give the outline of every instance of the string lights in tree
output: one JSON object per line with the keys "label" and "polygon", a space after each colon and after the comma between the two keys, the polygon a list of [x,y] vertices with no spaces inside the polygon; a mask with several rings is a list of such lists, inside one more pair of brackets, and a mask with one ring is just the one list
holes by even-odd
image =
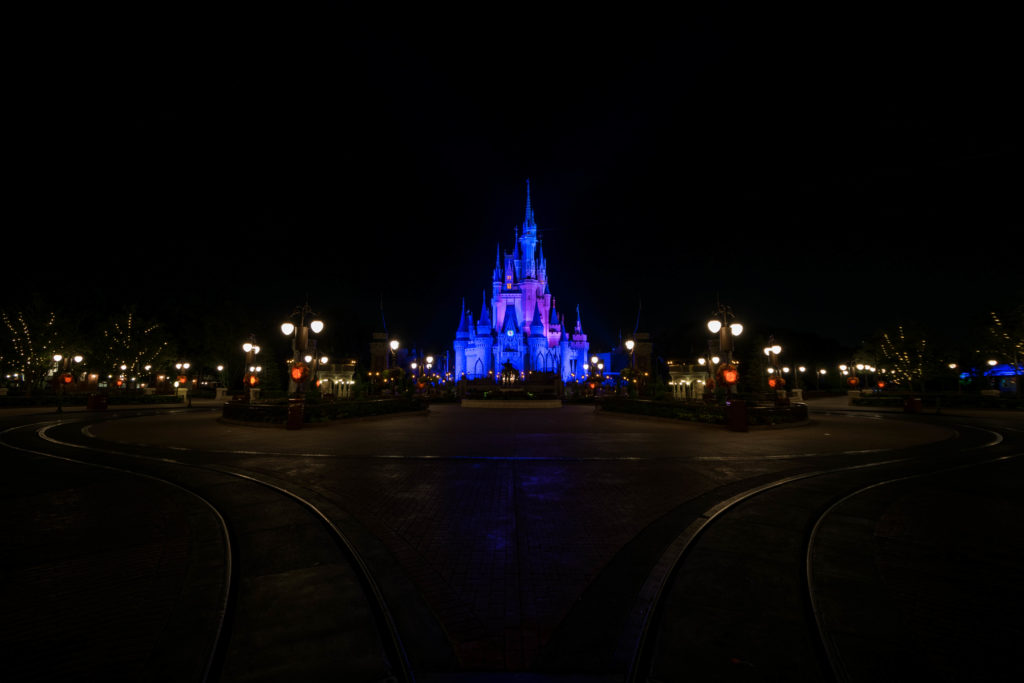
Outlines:
{"label": "string lights in tree", "polygon": [[154,363],[167,346],[167,342],[155,338],[154,332],[160,327],[157,323],[145,327],[137,328],[134,313],[129,312],[125,321],[113,321],[110,329],[104,331],[108,363],[115,367],[126,366],[124,372],[130,375],[140,374],[146,367]]}
{"label": "string lights in tree", "polygon": [[36,382],[47,374],[51,369],[53,352],[57,346],[56,341],[55,313],[50,312],[41,323],[36,323],[21,310],[11,316],[4,310],[0,315],[8,332],[8,337],[13,355],[9,360],[12,370],[22,375],[28,387],[32,387]]}
{"label": "string lights in tree", "polygon": [[928,359],[927,354],[927,340],[922,337],[918,339],[909,338],[902,325],[899,325],[895,334],[883,333],[880,342],[880,349],[882,357],[890,375],[895,382],[900,383],[906,382],[912,389],[914,381],[923,381]]}

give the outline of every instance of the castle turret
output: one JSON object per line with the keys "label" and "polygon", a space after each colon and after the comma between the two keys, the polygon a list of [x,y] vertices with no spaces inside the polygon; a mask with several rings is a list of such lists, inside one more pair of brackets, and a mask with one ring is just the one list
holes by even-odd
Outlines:
{"label": "castle turret", "polygon": [[492,325],[489,312],[489,306],[486,297],[486,291],[484,294],[481,313],[477,325],[477,335],[490,337],[492,330]]}
{"label": "castle turret", "polygon": [[[545,370],[545,360],[549,358],[547,351],[548,349],[548,341],[545,332],[545,327],[539,305],[539,303],[535,303],[533,317],[530,326],[530,335],[528,340],[529,352],[529,362],[527,366],[530,370],[537,371]],[[547,365],[551,365],[550,360]]]}

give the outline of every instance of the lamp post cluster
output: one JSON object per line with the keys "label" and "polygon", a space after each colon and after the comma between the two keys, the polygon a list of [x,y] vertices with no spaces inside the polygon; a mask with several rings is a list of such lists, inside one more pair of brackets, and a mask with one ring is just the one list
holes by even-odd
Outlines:
{"label": "lamp post cluster", "polygon": [[289,370],[289,394],[296,394],[300,397],[304,394],[309,381],[315,378],[316,362],[327,363],[326,356],[322,360],[316,354],[316,339],[310,340],[310,332],[318,334],[324,330],[324,324],[313,312],[307,304],[296,309],[289,318],[280,327],[283,334],[292,337],[292,357]]}
{"label": "lamp post cluster", "polygon": [[768,376],[768,384],[771,389],[784,392],[785,380],[781,375],[780,371],[778,358],[782,351],[781,345],[776,344],[773,336],[769,336],[769,346],[764,347],[763,351],[768,360],[768,365],[765,372]]}
{"label": "lamp post cluster", "polygon": [[257,387],[260,381],[260,375],[262,372],[262,366],[255,363],[256,356],[260,353],[261,347],[254,342],[256,342],[255,335],[250,335],[249,339],[242,344],[242,350],[246,354],[243,375],[243,384],[249,391],[249,396],[250,402],[255,398],[258,390]]}
{"label": "lamp post cluster", "polygon": [[73,376],[70,370],[73,364],[79,364],[83,362],[84,358],[79,353],[72,356],[65,356],[58,353],[53,356],[53,360],[58,364],[58,386],[57,413],[63,413],[63,398],[66,384],[71,384],[73,380]]}
{"label": "lamp post cluster", "polygon": [[735,319],[735,315],[729,306],[719,304],[717,310],[707,323],[707,327],[710,332],[718,335],[718,356],[711,357],[715,366],[719,365],[718,361],[724,356],[724,362],[713,374],[717,380],[726,383],[728,395],[735,394],[735,385],[738,380],[738,372],[732,355],[734,348],[734,339],[742,333],[744,326]]}

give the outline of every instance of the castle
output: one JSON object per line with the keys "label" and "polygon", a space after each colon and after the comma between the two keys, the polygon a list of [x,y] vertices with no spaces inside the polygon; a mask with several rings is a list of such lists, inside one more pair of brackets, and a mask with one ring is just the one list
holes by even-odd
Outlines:
{"label": "castle", "polygon": [[554,298],[548,288],[547,266],[530,202],[529,180],[527,183],[526,211],[521,235],[516,227],[516,240],[513,251],[502,255],[499,244],[492,279],[492,294],[489,305],[485,298],[479,318],[475,324],[463,301],[461,318],[454,342],[455,377],[474,379],[492,376],[498,381],[513,368],[520,377],[530,372],[555,372],[566,382],[584,378],[589,348],[587,337],[583,332],[578,307],[575,326],[570,333],[565,323],[565,317],[557,312]]}

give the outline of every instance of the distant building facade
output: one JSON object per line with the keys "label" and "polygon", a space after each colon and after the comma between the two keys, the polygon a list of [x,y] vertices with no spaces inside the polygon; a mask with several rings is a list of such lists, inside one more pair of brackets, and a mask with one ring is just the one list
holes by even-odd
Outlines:
{"label": "distant building facade", "polygon": [[454,342],[454,369],[456,378],[478,379],[492,376],[497,380],[511,369],[523,376],[529,372],[555,372],[566,382],[584,378],[584,366],[588,359],[589,344],[583,331],[578,306],[575,324],[571,330],[566,326],[565,316],[556,309],[556,302],[548,287],[547,265],[531,205],[529,185],[527,180],[526,211],[521,235],[517,226],[514,250],[503,254],[499,245],[492,277],[490,299],[483,302],[479,318],[475,323],[464,302]]}

